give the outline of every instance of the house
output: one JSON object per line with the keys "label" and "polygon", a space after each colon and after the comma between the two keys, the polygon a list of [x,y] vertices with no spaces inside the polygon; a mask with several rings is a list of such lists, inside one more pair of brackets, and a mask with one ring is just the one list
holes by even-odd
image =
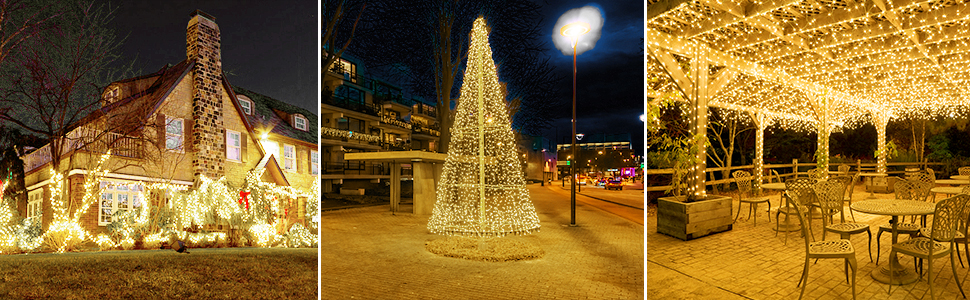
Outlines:
{"label": "house", "polygon": [[[404,97],[401,88],[383,80],[365,75],[367,70],[351,55],[345,53],[333,64],[323,69],[322,84],[320,141],[322,156],[321,193],[335,193],[343,189],[345,193],[356,193],[360,191],[378,187],[391,178],[389,173],[391,168],[387,163],[344,160],[344,153],[417,150],[436,152],[440,135],[435,106],[424,103],[421,99]],[[411,173],[407,164],[403,171],[407,175]]]}
{"label": "house", "polygon": [[[65,193],[72,203],[81,203],[85,195],[84,183],[99,166],[111,171],[100,180],[101,194],[80,218],[81,226],[92,234],[103,233],[119,211],[131,210],[149,201],[154,205],[164,204],[171,194],[164,192],[145,193],[151,185],[161,185],[174,190],[198,188],[204,178],[213,179],[224,178],[229,186],[240,187],[252,169],[265,169],[260,180],[280,186],[288,186],[310,190],[315,187],[320,166],[316,143],[317,117],[311,112],[230,84],[222,70],[220,32],[214,17],[197,10],[191,16],[186,29],[186,59],[150,74],[114,82],[104,88],[100,108],[71,128],[59,161],[53,162],[50,144],[23,156],[28,199],[19,205],[21,215],[38,221],[46,231],[53,216],[52,193]],[[292,222],[305,222],[302,211],[308,198],[280,199],[284,207],[293,213],[286,216]],[[62,191],[58,191],[58,178],[52,178],[51,168],[55,163],[65,176]],[[105,153],[111,153],[103,164],[96,163]]]}

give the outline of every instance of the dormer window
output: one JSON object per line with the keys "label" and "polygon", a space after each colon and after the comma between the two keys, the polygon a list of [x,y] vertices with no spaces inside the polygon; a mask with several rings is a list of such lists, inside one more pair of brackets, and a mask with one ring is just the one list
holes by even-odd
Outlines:
{"label": "dormer window", "polygon": [[118,100],[119,94],[119,88],[115,87],[113,87],[108,90],[105,95],[105,99],[107,103],[112,103]]}
{"label": "dormer window", "polygon": [[307,131],[308,125],[308,120],[304,117],[301,115],[295,114],[297,115],[293,115],[294,120],[293,121],[293,126],[298,129],[303,131]]}
{"label": "dormer window", "polygon": [[252,115],[253,105],[252,101],[247,98],[244,96],[238,96],[237,99],[245,115]]}

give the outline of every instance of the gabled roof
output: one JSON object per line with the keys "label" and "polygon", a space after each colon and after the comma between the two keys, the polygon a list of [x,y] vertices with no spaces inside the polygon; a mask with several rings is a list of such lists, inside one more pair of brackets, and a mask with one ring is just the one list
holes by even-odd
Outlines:
{"label": "gabled roof", "polygon": [[[250,124],[258,124],[262,127],[271,128],[271,133],[299,140],[313,144],[317,143],[318,135],[317,115],[310,111],[239,87],[232,87],[236,95],[244,95],[254,101],[253,115],[246,115],[246,118]],[[286,114],[301,114],[308,120],[308,131],[303,131],[292,127],[286,118]]]}
{"label": "gabled roof", "polygon": [[133,105],[142,105],[147,108],[152,108],[146,110],[144,116],[147,117],[154,113],[166,97],[173,91],[176,86],[191,69],[194,65],[194,61],[184,60],[173,66],[168,65],[153,73],[117,81],[112,83],[125,83],[143,79],[157,78],[150,86],[144,90],[114,102],[96,110],[68,128],[70,130],[93,121],[118,108]]}

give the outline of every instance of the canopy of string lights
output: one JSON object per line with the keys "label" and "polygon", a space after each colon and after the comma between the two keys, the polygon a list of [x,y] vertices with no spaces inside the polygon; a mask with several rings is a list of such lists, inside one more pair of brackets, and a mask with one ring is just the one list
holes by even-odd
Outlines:
{"label": "canopy of string lights", "polygon": [[718,107],[763,114],[771,120],[798,123],[817,128],[819,124],[846,126],[868,122],[882,123],[894,118],[913,117],[956,116],[967,112],[970,74],[970,8],[964,0],[648,0],[647,24],[648,76],[655,79],[649,83],[650,97],[669,92],[682,92],[689,98],[696,80],[689,79],[699,57],[707,61],[707,106]]}

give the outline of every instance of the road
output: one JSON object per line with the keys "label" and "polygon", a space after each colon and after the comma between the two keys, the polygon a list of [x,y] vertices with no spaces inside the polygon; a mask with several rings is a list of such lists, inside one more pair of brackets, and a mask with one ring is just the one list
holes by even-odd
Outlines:
{"label": "road", "polygon": [[[642,188],[638,190],[628,188],[631,186],[625,185],[623,190],[618,191],[614,190],[606,190],[602,188],[589,186],[581,188],[581,192],[577,192],[577,205],[588,205],[642,225],[644,224],[644,191]],[[545,185],[550,190],[556,194],[562,196],[568,205],[570,197],[570,187],[568,184],[564,187],[560,184]],[[577,215],[577,223],[581,223],[581,216]]]}

